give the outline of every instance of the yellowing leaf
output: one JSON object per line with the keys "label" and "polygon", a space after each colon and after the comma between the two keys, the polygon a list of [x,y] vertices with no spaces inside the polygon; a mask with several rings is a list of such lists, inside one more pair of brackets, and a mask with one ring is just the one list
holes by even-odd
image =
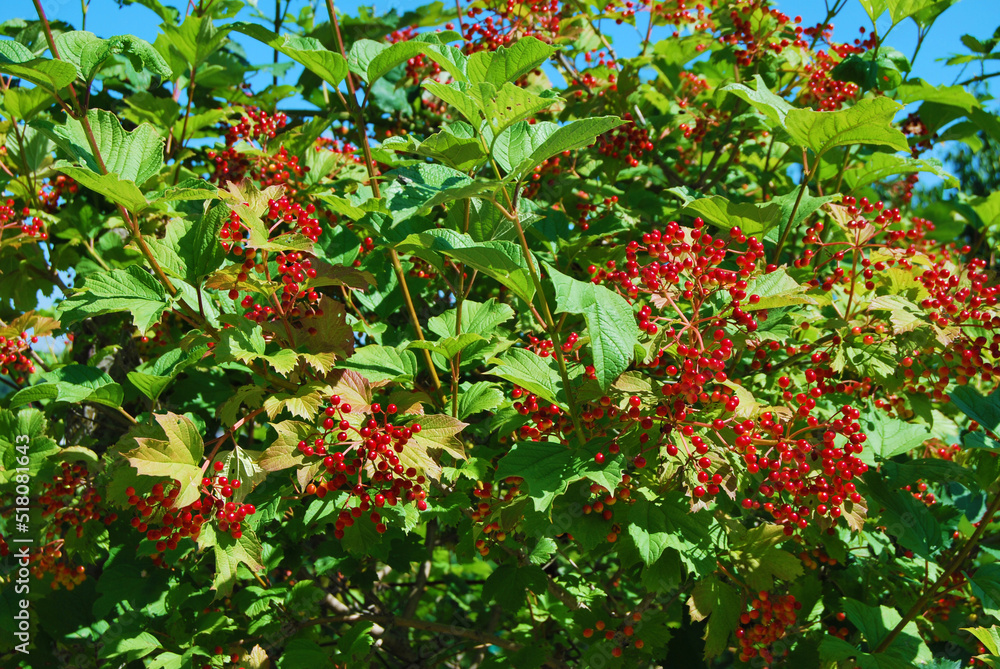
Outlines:
{"label": "yellowing leaf", "polygon": [[154,415],[156,420],[166,437],[166,440],[143,437],[136,437],[139,447],[124,454],[130,464],[140,475],[170,478],[179,481],[180,491],[175,502],[175,507],[183,507],[196,501],[200,495],[199,490],[203,473],[200,463],[203,456],[204,446],[201,434],[192,421],[185,416],[171,413]]}

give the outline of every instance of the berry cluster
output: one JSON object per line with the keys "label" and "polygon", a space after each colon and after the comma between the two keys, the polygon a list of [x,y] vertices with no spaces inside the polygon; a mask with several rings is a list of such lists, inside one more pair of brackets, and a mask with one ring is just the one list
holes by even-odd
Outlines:
{"label": "berry cluster", "polygon": [[185,507],[176,508],[175,501],[180,492],[180,483],[175,480],[155,484],[147,495],[140,496],[133,486],[128,487],[125,492],[128,497],[128,504],[134,507],[138,513],[131,521],[131,525],[155,544],[157,554],[152,557],[156,563],[162,563],[162,553],[168,550],[175,550],[182,539],[187,538],[196,540],[200,534],[202,526],[214,516],[217,521],[218,530],[230,534],[235,540],[242,537],[242,523],[246,517],[254,514],[256,510],[253,504],[239,504],[228,500],[241,485],[239,480],[230,480],[219,474],[225,467],[224,463],[216,461],[213,466],[215,473],[201,480],[201,497]]}
{"label": "berry cluster", "polygon": [[632,167],[639,166],[639,159],[645,154],[652,151],[654,146],[650,140],[648,128],[639,126],[634,122],[631,112],[626,112],[621,116],[626,123],[597,137],[597,149],[599,153],[614,159],[621,159]]}
{"label": "berry cluster", "polygon": [[645,645],[643,640],[639,638],[634,638],[636,625],[642,621],[642,612],[636,612],[624,618],[616,629],[612,629],[603,619],[596,620],[593,627],[587,627],[582,630],[582,636],[586,639],[592,638],[596,634],[605,640],[617,644],[610,650],[613,657],[621,657],[627,644],[637,649],[642,649]]}
{"label": "berry cluster", "polygon": [[102,498],[95,486],[94,478],[84,463],[62,463],[60,472],[53,477],[51,482],[45,482],[38,500],[42,509],[41,514],[43,518],[51,518],[51,523],[46,533],[46,539],[52,540],[66,536],[71,530],[77,538],[82,537],[87,524],[91,522],[101,522],[108,526],[117,519],[117,514],[106,510],[102,503]]}
{"label": "berry cluster", "polygon": [[[731,31],[719,38],[721,44],[733,46],[737,64],[741,67],[750,67],[769,53],[779,54],[790,45],[803,48],[807,46],[800,36],[804,30],[797,26],[792,32],[787,28],[792,19],[776,9],[768,9],[765,3],[749,3],[732,9],[728,17],[732,27]],[[796,17],[795,24],[801,23],[801,17]]]}
{"label": "berry cluster", "polygon": [[[623,474],[619,486],[612,492],[603,486],[595,483],[591,484],[589,491],[594,497],[591,501],[585,504],[582,509],[584,515],[598,514],[606,521],[610,523],[609,530],[605,539],[610,543],[616,542],[622,530],[621,524],[614,522],[614,507],[619,501],[630,504],[632,491],[632,477],[628,474]],[[616,444],[611,444],[612,454],[616,448]],[[599,463],[603,462],[603,453],[599,453],[600,458]]]}
{"label": "berry cluster", "polygon": [[[435,79],[443,72],[440,65],[421,54],[417,54],[406,61],[406,78],[414,85],[419,85],[424,79]],[[386,37],[387,42],[394,44],[411,40],[417,35],[417,25],[412,25],[394,31]]]}
{"label": "berry cluster", "polygon": [[0,335],[0,374],[10,377],[15,383],[20,384],[25,382],[25,375],[35,373],[36,369],[33,360],[25,353],[29,351],[30,345],[38,342],[38,336],[30,336],[25,332],[20,332],[16,338]]}
{"label": "berry cluster", "polygon": [[835,80],[830,73],[836,65],[849,55],[860,54],[866,50],[875,46],[874,35],[864,42],[859,41],[854,45],[833,43],[829,41],[832,34],[832,25],[818,26],[805,29],[802,34],[818,39],[824,39],[829,44],[832,54],[824,50],[815,51],[814,61],[803,66],[803,73],[809,78],[800,95],[800,103],[810,105],[822,111],[831,111],[839,109],[844,103],[856,98],[861,92],[857,84]]}
{"label": "berry cluster", "polygon": [[0,233],[5,230],[10,229],[18,230],[23,235],[43,241],[48,240],[48,234],[44,226],[44,222],[40,217],[32,216],[28,207],[23,207],[19,211],[13,199],[7,199],[5,203],[0,206]]}
{"label": "berry cluster", "polygon": [[66,200],[68,195],[73,195],[77,193],[80,185],[73,179],[64,175],[59,175],[49,180],[38,190],[38,195],[40,202],[47,213],[55,213],[58,209],[60,205],[60,199]]}
{"label": "berry cluster", "polygon": [[819,569],[821,565],[836,566],[838,563],[838,559],[828,556],[822,548],[815,548],[810,551],[808,550],[801,551],[798,556],[804,567],[813,570]]}
{"label": "berry cluster", "polygon": [[547,42],[551,42],[560,34],[560,0],[491,0],[485,3],[470,0],[470,6],[463,12],[467,20],[460,20],[460,30],[466,42],[465,51],[470,54],[479,51],[493,51],[502,46],[507,46],[523,36],[533,36]]}
{"label": "berry cluster", "polygon": [[348,493],[335,526],[335,537],[343,538],[345,529],[367,512],[378,533],[384,533],[387,529],[381,514],[371,508],[395,507],[399,503],[412,503],[420,512],[427,509],[425,479],[414,467],[406,467],[399,459],[413,435],[421,432],[421,425],[398,426],[390,424],[389,417],[399,412],[395,403],[383,407],[377,403],[371,405],[369,418],[341,399],[339,395],[329,397],[318,432],[297,444],[301,456],[321,458],[325,472],[318,483],[309,483],[304,491],[308,495],[315,494],[322,498],[329,492],[344,490]]}
{"label": "berry cluster", "polygon": [[82,565],[72,566],[68,561],[64,551],[65,543],[63,539],[55,539],[45,544],[30,556],[30,568],[35,578],[40,580],[47,576],[51,578],[50,586],[54,591],[61,587],[67,590],[72,590],[86,580],[86,568]]}
{"label": "berry cluster", "polygon": [[[576,203],[576,209],[579,213],[576,223],[582,231],[588,231],[592,222],[600,216],[612,210],[618,201],[617,195],[604,198],[602,202],[590,201],[591,196],[583,190],[576,192],[577,197],[584,201]],[[595,267],[592,273],[597,271]]]}
{"label": "berry cluster", "polygon": [[494,520],[498,515],[501,508],[515,499],[520,493],[520,486],[523,482],[522,477],[512,476],[501,482],[506,489],[502,490],[499,482],[495,488],[493,483],[478,481],[473,490],[473,495],[480,500],[471,508],[470,517],[474,523],[482,523],[482,533],[486,535],[488,539],[478,538],[475,542],[475,547],[484,558],[490,551],[487,539],[499,542],[503,542],[507,537],[507,532],[501,528],[499,520]]}
{"label": "berry cluster", "polygon": [[[71,565],[65,550],[67,537],[82,538],[86,532],[102,525],[108,526],[117,519],[117,514],[108,512],[97,489],[94,478],[84,463],[62,463],[59,471],[48,481],[42,482],[42,489],[38,499],[42,519],[46,521],[43,545],[29,555],[32,572],[36,578],[51,577],[51,588],[56,589],[62,587],[71,590],[86,579],[85,567]],[[9,554],[9,547],[0,535],[0,555]]]}
{"label": "berry cluster", "polygon": [[[783,526],[787,535],[808,527],[810,519],[828,517],[835,520],[864,501],[852,479],[865,473],[868,467],[857,456],[862,450],[867,437],[860,430],[860,411],[845,405],[834,420],[822,423],[810,413],[816,407],[813,399],[801,393],[795,398],[799,405],[798,415],[807,417],[807,427],[792,432],[770,412],[765,412],[756,421],[748,420],[732,428],[736,434],[735,449],[742,455],[750,474],[762,474],[764,481],[758,487],[757,494],[769,501],[762,502],[748,497],[743,499],[742,506],[747,509],[763,509]],[[822,441],[817,443],[803,436],[822,429]]]}
{"label": "berry cluster", "polygon": [[[745,663],[758,656],[769,664],[775,662],[775,655],[772,647],[775,642],[785,637],[789,629],[795,625],[797,617],[797,611],[801,609],[801,605],[792,594],[773,596],[765,591],[761,591],[750,603],[750,611],[742,614],[736,634],[740,647],[739,659]],[[784,656],[788,652],[786,648],[780,655]]]}

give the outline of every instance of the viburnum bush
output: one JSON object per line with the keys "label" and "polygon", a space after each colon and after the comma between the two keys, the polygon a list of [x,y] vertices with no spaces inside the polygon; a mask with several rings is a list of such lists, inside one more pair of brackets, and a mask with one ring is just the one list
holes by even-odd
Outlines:
{"label": "viburnum bush", "polygon": [[[315,667],[921,667],[1000,666],[1000,283],[996,278],[1000,194],[964,184],[931,155],[994,155],[1000,123],[984,87],[1000,41],[965,36],[951,62],[980,72],[954,87],[927,84],[887,37],[917,27],[917,51],[952,0],[862,1],[872,25],[833,30],[841,1],[815,26],[764,0],[462,0],[387,13],[338,14],[335,5],[277,3],[275,16],[244,0],[192,0],[179,11],[156,0],[135,0],[161,20],[155,41],[79,30],[35,8],[1,26],[0,53],[0,556],[2,667],[288,668]],[[247,47],[271,61],[253,65]]]}

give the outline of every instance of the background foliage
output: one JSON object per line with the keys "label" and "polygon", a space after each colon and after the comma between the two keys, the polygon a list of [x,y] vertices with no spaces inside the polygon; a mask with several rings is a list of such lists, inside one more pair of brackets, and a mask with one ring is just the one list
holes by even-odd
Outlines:
{"label": "background foliage", "polygon": [[[4,667],[555,667],[660,666],[953,667],[1000,662],[1000,530],[999,398],[1000,318],[995,270],[1000,197],[995,191],[1000,124],[986,89],[1000,41],[964,37],[950,61],[969,77],[954,87],[927,84],[878,29],[835,39],[831,23],[846,2],[828,5],[828,19],[812,27],[761,0],[638,3],[546,0],[431,4],[403,13],[340,15],[332,3],[235,20],[243,0],[198,0],[180,12],[155,0],[138,0],[162,20],[156,40],[88,32],[36,12],[1,25],[0,383],[0,554],[33,536],[30,653],[0,648]],[[916,25],[918,50],[950,0],[861,0],[874,26]],[[13,636],[15,561],[4,564],[0,627]],[[638,47],[620,58],[600,20],[636,26]],[[273,63],[253,65],[239,43],[247,38],[273,49]],[[30,523],[17,518],[16,486],[31,485]],[[253,71],[271,72],[270,85],[249,86]]]}

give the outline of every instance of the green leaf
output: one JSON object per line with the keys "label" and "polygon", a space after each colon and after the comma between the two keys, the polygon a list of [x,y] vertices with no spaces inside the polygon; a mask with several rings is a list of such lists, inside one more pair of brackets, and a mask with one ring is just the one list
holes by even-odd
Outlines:
{"label": "green leaf", "polygon": [[996,390],[988,396],[984,397],[974,388],[970,386],[959,386],[950,395],[953,404],[968,417],[975,421],[986,430],[996,434],[1000,434],[1000,389]]}
{"label": "green leaf", "polygon": [[787,114],[796,108],[785,100],[771,92],[767,87],[760,75],[754,75],[757,88],[753,89],[743,84],[734,83],[724,86],[720,90],[732,93],[750,104],[767,118],[773,125],[784,126]]}
{"label": "green leaf", "polygon": [[933,174],[945,181],[946,187],[950,188],[959,186],[957,178],[945,170],[939,161],[932,159],[925,160],[885,153],[876,153],[866,158],[861,168],[845,171],[845,180],[850,186],[852,192],[876,182],[883,181],[889,177],[897,175],[925,172]]}
{"label": "green leaf", "polygon": [[201,497],[200,487],[203,476],[201,462],[204,452],[204,446],[200,431],[188,417],[171,413],[154,415],[165,439],[149,437],[135,437],[138,448],[122,453],[131,466],[142,476],[163,477],[175,480],[181,485],[175,503],[177,508],[189,505]]}
{"label": "green leaf", "polygon": [[206,523],[199,538],[199,546],[204,548],[210,546],[214,548],[216,572],[211,588],[216,591],[216,598],[223,598],[230,595],[238,579],[238,567],[242,564],[253,572],[265,570],[262,561],[262,547],[254,532],[248,527],[244,527],[240,539],[235,539],[228,533],[218,533],[211,524]]}
{"label": "green leaf", "polygon": [[775,524],[763,524],[746,531],[739,523],[733,522],[727,526],[731,548],[730,553],[738,569],[738,572],[750,588],[757,590],[772,590],[775,578],[790,582],[803,574],[802,563],[793,555],[775,546],[786,539],[781,527]]}
{"label": "green leaf", "polygon": [[720,655],[728,645],[731,633],[737,627],[743,606],[739,595],[733,587],[723,583],[713,575],[697,582],[687,602],[690,616],[696,622],[708,619],[705,636],[705,657],[710,658]]}
{"label": "green leaf", "polygon": [[66,325],[96,315],[118,312],[130,312],[135,326],[144,333],[149,332],[168,306],[164,289],[154,277],[139,266],[132,265],[123,270],[117,269],[87,276],[81,289],[59,304],[60,320]]}
{"label": "green leaf", "polygon": [[555,289],[558,313],[570,313],[584,315],[587,324],[597,381],[602,391],[606,391],[635,358],[635,347],[638,343],[639,331],[632,308],[621,296],[605,287],[588,281],[580,281],[564,275],[547,265],[547,271]]}
{"label": "green leaf", "polygon": [[548,512],[555,498],[565,493],[570,483],[610,470],[620,477],[621,471],[621,459],[608,458],[603,465],[597,465],[594,460],[597,445],[585,450],[569,448],[559,443],[529,441],[516,443],[499,462],[495,476],[497,480],[510,476],[522,477],[535,509],[540,512]]}
{"label": "green leaf", "polygon": [[[362,663],[374,641],[373,637],[370,633],[375,624],[366,620],[356,623],[345,633],[338,635],[337,644],[338,650],[348,659],[355,663]],[[312,666],[316,661],[308,662],[294,666]],[[321,665],[327,663],[327,658],[318,659]],[[281,658],[284,659],[285,652]]]}
{"label": "green leaf", "polygon": [[[265,471],[272,472],[294,467],[300,472],[307,472],[309,467],[302,467],[305,463],[304,457],[297,447],[298,442],[304,439],[308,439],[315,431],[314,425],[305,422],[289,420],[271,424],[278,436],[274,442],[263,452],[257,461],[258,466]],[[300,477],[299,482],[304,485]]]}
{"label": "green leaf", "polygon": [[841,605],[848,618],[863,634],[871,647],[877,646],[902,619],[898,612],[888,607],[882,606],[871,606],[850,598],[841,599]]}
{"label": "green leaf", "polygon": [[178,348],[170,349],[154,360],[145,362],[136,369],[129,371],[127,375],[130,382],[146,396],[155,401],[163,391],[179,374],[192,365],[198,363],[209,348],[205,344],[188,351]]}
{"label": "green leaf", "polygon": [[[229,31],[229,26],[217,29],[210,17],[189,14],[179,27],[167,21],[161,25],[163,31],[162,38],[182,55],[188,65],[197,68],[226,41]],[[179,72],[175,75],[187,74]]]}
{"label": "green leaf", "polygon": [[494,411],[503,403],[505,398],[503,392],[493,383],[482,381],[473,384],[460,392],[458,403],[458,417],[463,420],[474,414],[485,411]]}
{"label": "green leaf", "polygon": [[516,179],[521,180],[532,170],[549,158],[563,152],[585,147],[593,144],[597,136],[624,124],[620,118],[611,116],[580,119],[563,125],[550,122],[540,122],[533,124],[525,122],[514,124],[498,137],[493,147],[494,156],[502,168]]}
{"label": "green leaf", "polygon": [[971,93],[962,86],[935,86],[920,79],[911,79],[897,87],[896,95],[901,102],[908,104],[918,101],[932,102],[938,104],[957,107],[967,114],[981,106],[979,100]]}
{"label": "green leaf", "polygon": [[977,638],[991,655],[1000,655],[1000,628],[995,625],[988,628],[983,627],[975,628],[962,628],[962,630],[970,633]]}
{"label": "green leaf", "polygon": [[113,55],[119,54],[127,57],[135,70],[140,72],[147,69],[164,79],[170,79],[173,73],[167,62],[151,44],[133,35],[118,35],[106,39],[102,39],[87,31],[69,31],[60,33],[55,37],[56,47],[62,60],[72,63],[77,69],[79,77],[86,82],[91,81]]}
{"label": "green leaf", "polygon": [[384,202],[395,222],[405,220],[420,212],[442,203],[477,193],[491,187],[489,182],[479,180],[475,181],[462,172],[441,164],[418,164],[390,171],[384,176],[389,183],[383,190]]}
{"label": "green leaf", "polygon": [[330,85],[336,87],[344,80],[348,71],[347,61],[338,53],[326,49],[320,41],[314,38],[286,34],[281,36],[256,24],[237,22],[227,27],[264,43],[302,65]]}
{"label": "green leaf", "polygon": [[907,18],[912,18],[921,26],[921,21],[916,17],[920,17],[923,13],[932,12],[935,17],[954,4],[958,0],[885,0],[887,4],[893,24],[899,23]]}
{"label": "green leaf", "polygon": [[[139,185],[160,171],[163,164],[163,140],[151,124],[143,123],[133,130],[126,133],[115,114],[102,110],[89,110],[87,117],[95,138],[97,147],[107,171],[116,174],[121,180],[134,182]],[[57,125],[50,122],[35,122],[38,126],[47,132],[55,142],[93,172],[102,173],[99,163],[92,153],[83,125],[77,119],[69,118],[63,124]]]}
{"label": "green leaf", "polygon": [[73,364],[42,374],[39,384],[19,390],[10,400],[9,408],[14,408],[30,402],[36,402],[44,400],[72,403],[88,402],[101,404],[115,408],[120,407],[124,397],[122,388],[105,372],[95,368],[77,364]]}
{"label": "green leaf", "polygon": [[40,111],[52,105],[55,101],[45,88],[39,86],[34,88],[8,88],[2,100],[3,107],[11,117],[26,120],[30,120]]}
{"label": "green leaf", "polygon": [[693,200],[685,206],[685,210],[699,216],[716,226],[727,230],[739,226],[744,234],[759,237],[781,224],[780,209],[774,202],[759,206],[751,203],[736,203],[720,196],[711,196]]}
{"label": "green leaf", "polygon": [[512,83],[508,82],[498,87],[488,83],[472,84],[467,92],[472,96],[484,119],[492,132],[492,136],[496,137],[513,124],[522,121],[526,121],[557,102],[558,98],[534,94]]}
{"label": "green leaf", "polygon": [[[514,316],[514,310],[509,306],[491,299],[484,303],[467,300],[462,303],[462,332],[478,334],[482,339],[476,342],[471,342],[464,350],[462,363],[480,363],[483,355],[494,355],[498,353],[493,342],[501,334],[496,328]],[[452,309],[428,320],[428,329],[442,339],[453,336],[456,329],[456,309]]]}
{"label": "green leaf", "polygon": [[[462,302],[462,331],[474,333],[486,338],[495,334],[497,327],[515,316],[514,310],[508,305],[491,298],[483,303],[467,300]],[[456,309],[451,309],[437,316],[428,319],[427,326],[430,331],[443,338],[451,335],[455,332],[457,317]]]}
{"label": "green leaf", "polygon": [[374,344],[357,349],[351,357],[340,364],[343,368],[356,370],[373,382],[389,381],[396,382],[406,382],[415,378],[417,371],[417,360],[412,351],[405,350],[405,347],[396,348]]}
{"label": "green leaf", "polygon": [[244,363],[249,363],[265,355],[265,342],[262,328],[255,322],[240,319],[236,326],[223,329],[220,333],[220,338],[215,350],[215,355],[218,361],[237,360]]}
{"label": "green leaf", "polygon": [[[430,451],[444,451],[456,459],[461,460],[466,459],[464,443],[458,437],[467,424],[449,415],[437,414],[430,414],[420,417],[418,421],[423,429],[418,433],[414,433],[409,444],[400,457],[402,462],[408,457],[412,457],[415,447]],[[433,470],[434,479],[438,478],[440,471],[440,466],[435,462],[432,468],[424,467],[424,471]],[[418,471],[422,468],[417,465]]]}
{"label": "green leaf", "polygon": [[144,631],[134,635],[112,635],[101,648],[99,657],[108,659],[121,658],[126,662],[134,661],[144,657],[162,647],[160,643],[153,634]]}
{"label": "green leaf", "polygon": [[916,448],[932,436],[927,428],[918,424],[904,421],[886,416],[881,410],[873,407],[863,415],[864,423],[863,430],[868,438],[864,445],[860,458],[870,466],[875,466],[875,456],[882,460],[887,460]]}
{"label": "green leaf", "polygon": [[526,302],[531,303],[535,293],[535,289],[527,262],[519,245],[504,241],[475,242],[467,235],[446,229],[434,229],[426,232],[411,235],[397,246],[398,250],[405,252],[415,249],[428,249],[455,259],[497,280]]}
{"label": "green leaf", "polygon": [[482,597],[484,602],[494,601],[505,610],[518,610],[525,602],[526,595],[529,591],[539,595],[547,592],[548,580],[544,571],[536,565],[524,565],[519,567],[508,563],[500,566],[486,579],[482,589]]}
{"label": "green leaf", "polygon": [[641,496],[637,496],[628,514],[628,533],[635,545],[643,562],[647,565],[651,565],[658,561],[667,548],[681,548],[679,541],[681,534],[668,522],[666,513],[659,505],[652,503]]}
{"label": "green leaf", "polygon": [[406,346],[410,349],[426,349],[444,357],[450,359],[473,343],[484,341],[484,338],[479,334],[468,332],[464,332],[457,336],[450,336],[434,341],[415,341]]}
{"label": "green leaf", "polygon": [[863,6],[866,12],[873,23],[885,12],[888,3],[887,0],[860,0],[861,5]]}
{"label": "green leaf", "polygon": [[911,66],[907,58],[899,51],[890,47],[882,46],[877,51],[871,50],[860,56],[851,54],[830,71],[830,76],[838,80],[857,84],[862,92],[873,90],[892,90],[901,84],[905,73],[910,72]]}
{"label": "green leaf", "polygon": [[1000,618],[1000,564],[991,563],[979,566],[969,578],[972,588],[972,592],[980,601],[985,613],[996,618]]}
{"label": "green leaf", "polygon": [[42,87],[51,92],[57,92],[74,81],[77,73],[76,68],[70,63],[62,61],[35,57],[31,50],[14,40],[0,40],[0,71]]}
{"label": "green leaf", "polygon": [[567,407],[567,401],[560,374],[554,366],[553,356],[542,358],[531,352],[518,348],[507,350],[499,359],[493,360],[499,365],[489,370],[489,374],[505,379],[534,394],[541,398],[565,408]]}
{"label": "green leaf", "polygon": [[113,203],[120,204],[131,212],[139,212],[146,208],[148,202],[134,181],[121,179],[115,173],[100,174],[88,168],[75,166],[66,161],[57,161],[52,167],[74,179],[84,186],[102,195]]}
{"label": "green leaf", "polygon": [[469,81],[466,74],[467,58],[460,49],[443,44],[424,42],[420,38],[398,42],[382,49],[369,60],[365,69],[365,78],[370,83],[374,82],[385,75],[397,66],[418,55],[423,55],[429,60],[438,64],[458,82],[464,82]]}
{"label": "green leaf", "polygon": [[348,67],[351,72],[363,78],[367,77],[368,68],[372,60],[382,52],[389,48],[390,45],[384,42],[379,42],[369,39],[359,39],[352,44],[348,54]]}
{"label": "green leaf", "polygon": [[756,295],[761,299],[755,304],[748,301],[741,307],[747,311],[771,309],[798,304],[814,304],[815,300],[805,294],[809,287],[800,284],[787,274],[785,268],[781,268],[757,277],[749,281],[746,291],[747,295]]}
{"label": "green leaf", "polygon": [[907,492],[889,488],[886,482],[876,476],[873,469],[864,477],[867,485],[867,496],[871,506],[880,505],[884,508],[879,522],[886,527],[885,532],[896,539],[900,545],[911,550],[918,556],[929,559],[943,544],[942,526],[923,502],[915,499]]}
{"label": "green leaf", "polygon": [[461,113],[474,128],[481,128],[483,120],[480,109],[473,98],[469,93],[470,88],[467,84],[463,86],[460,82],[444,83],[429,80],[422,82],[422,87],[432,94],[438,97]]}
{"label": "green leaf", "polygon": [[903,106],[887,97],[861,99],[853,106],[842,111],[819,112],[808,109],[797,109],[789,111],[786,116],[785,125],[793,141],[799,145],[811,149],[819,158],[834,147],[858,144],[880,145],[899,150],[909,151],[905,135],[893,125],[893,117]]}
{"label": "green leaf", "polygon": [[223,206],[215,206],[202,216],[182,219],[173,219],[167,224],[163,239],[147,238],[147,244],[162,267],[168,272],[196,286],[207,276],[220,267],[227,254],[220,244],[218,233],[229,218],[229,210]]}
{"label": "green leaf", "polygon": [[499,46],[495,51],[485,50],[474,53],[468,58],[468,77],[471,82],[487,82],[499,87],[508,82],[515,82],[524,75],[539,67],[555,53],[556,48],[534,37],[521,37],[510,47]]}
{"label": "green leaf", "polygon": [[463,122],[455,122],[442,127],[441,131],[432,135],[422,142],[416,149],[417,153],[434,159],[464,173],[476,168],[484,162],[487,156],[471,125]]}

